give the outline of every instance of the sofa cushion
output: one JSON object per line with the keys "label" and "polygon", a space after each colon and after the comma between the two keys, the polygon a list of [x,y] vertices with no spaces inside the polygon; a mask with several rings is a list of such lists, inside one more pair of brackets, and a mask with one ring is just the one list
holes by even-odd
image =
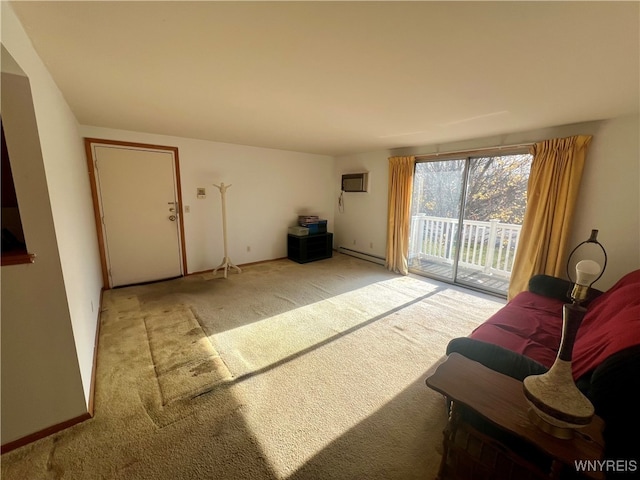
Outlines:
{"label": "sofa cushion", "polygon": [[578,378],[583,374],[593,370],[611,355],[629,347],[640,344],[640,270],[636,270],[624,276],[610,289],[591,303],[578,331],[573,351],[572,363],[574,378]]}
{"label": "sofa cushion", "polygon": [[552,365],[556,357],[560,342],[562,327],[562,301],[533,293],[525,290],[517,295],[506,305],[473,331],[469,336],[474,339],[498,345],[517,353],[524,355],[540,363],[548,368]]}

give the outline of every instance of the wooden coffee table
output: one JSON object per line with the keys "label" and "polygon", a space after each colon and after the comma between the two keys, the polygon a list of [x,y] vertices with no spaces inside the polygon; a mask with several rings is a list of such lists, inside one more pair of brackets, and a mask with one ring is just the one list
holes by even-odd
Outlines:
{"label": "wooden coffee table", "polygon": [[[446,397],[452,402],[449,421],[444,433],[444,450],[438,476],[439,480],[476,478],[485,479],[501,478],[561,479],[568,474],[576,476],[576,461],[602,460],[604,442],[602,436],[604,422],[596,415],[590,425],[576,432],[572,439],[564,440],[556,438],[538,429],[529,418],[529,408],[522,389],[522,382],[492,370],[457,353],[452,353],[426,381],[428,386]],[[485,434],[466,421],[462,411],[475,413],[504,435],[502,441]],[[513,442],[525,445],[545,462],[533,462],[515,451],[505,438],[513,438]],[[602,472],[583,472],[584,478],[603,479]]]}

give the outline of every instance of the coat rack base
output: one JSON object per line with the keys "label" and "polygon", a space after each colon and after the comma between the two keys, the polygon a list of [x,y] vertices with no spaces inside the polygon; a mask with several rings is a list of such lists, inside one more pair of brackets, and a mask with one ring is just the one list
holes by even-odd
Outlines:
{"label": "coat rack base", "polygon": [[216,274],[218,270],[222,270],[224,275],[225,280],[228,276],[228,272],[230,268],[237,270],[238,273],[241,273],[241,268],[232,263],[229,257],[225,256],[221,264],[213,270],[213,275],[215,275]]}

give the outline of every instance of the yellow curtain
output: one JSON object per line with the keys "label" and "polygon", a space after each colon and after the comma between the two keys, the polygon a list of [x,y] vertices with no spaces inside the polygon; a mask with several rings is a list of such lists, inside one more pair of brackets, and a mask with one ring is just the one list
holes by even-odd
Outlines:
{"label": "yellow curtain", "polygon": [[527,289],[529,278],[535,274],[544,274],[564,277],[568,240],[570,236],[570,228],[588,146],[593,136],[574,136],[566,138],[549,140],[534,144],[529,151],[533,157],[527,192],[527,204],[517,253],[515,259],[509,288],[508,297],[512,298],[518,293]]}
{"label": "yellow curtain", "polygon": [[386,266],[388,270],[405,275],[408,275],[408,252],[410,217],[410,211],[415,160],[414,155],[405,157],[389,157],[389,164],[388,220],[386,259]]}

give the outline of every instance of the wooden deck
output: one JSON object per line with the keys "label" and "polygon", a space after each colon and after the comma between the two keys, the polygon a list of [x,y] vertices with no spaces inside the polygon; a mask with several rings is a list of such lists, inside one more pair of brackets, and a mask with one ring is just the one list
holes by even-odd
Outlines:
{"label": "wooden deck", "polygon": [[459,266],[455,283],[452,278],[452,266],[436,262],[418,259],[414,259],[409,262],[409,268],[412,273],[429,277],[439,280],[458,284],[462,286],[466,286],[503,297],[506,297],[509,284],[509,278],[497,275],[486,274],[480,271],[473,269],[469,269]]}

